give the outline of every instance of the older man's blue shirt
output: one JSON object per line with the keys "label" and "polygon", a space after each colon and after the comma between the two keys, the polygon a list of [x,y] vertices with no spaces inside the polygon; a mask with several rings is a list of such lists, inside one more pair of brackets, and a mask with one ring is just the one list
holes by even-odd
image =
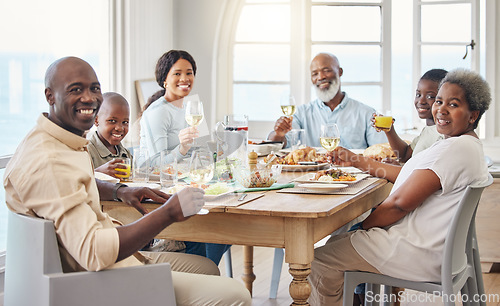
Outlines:
{"label": "older man's blue shirt", "polygon": [[[371,119],[374,109],[360,102],[350,98],[345,94],[344,99],[333,111],[321,101],[317,99],[303,105],[298,106],[296,113],[293,116],[292,129],[304,129],[306,133],[306,145],[320,148],[320,141],[321,125],[337,123],[341,136],[340,146],[350,149],[364,149],[374,144],[388,142],[384,132],[378,132],[371,125]],[[287,132],[287,146],[289,146],[290,140],[290,136]]]}

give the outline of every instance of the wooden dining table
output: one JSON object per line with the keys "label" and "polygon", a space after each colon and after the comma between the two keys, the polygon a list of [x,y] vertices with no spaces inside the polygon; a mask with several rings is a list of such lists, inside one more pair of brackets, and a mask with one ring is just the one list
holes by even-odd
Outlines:
{"label": "wooden dining table", "polygon": [[[307,279],[314,256],[314,244],[334,231],[380,203],[389,195],[392,185],[383,179],[376,179],[373,183],[356,194],[344,195],[332,195],[281,193],[277,191],[266,191],[263,196],[239,206],[222,206],[212,207],[207,215],[196,215],[185,221],[172,224],[159,233],[156,238],[238,245],[244,245],[244,271],[242,278],[248,290],[252,293],[252,284],[255,278],[253,271],[253,246],[285,248],[285,262],[289,264],[289,272],[293,278],[289,288],[290,295],[293,300],[292,305],[306,305],[311,292],[311,287]],[[103,211],[125,223],[130,223],[142,216],[135,209],[120,202],[102,201]],[[287,182],[304,173],[283,172],[279,182]],[[160,205],[147,203],[146,208],[151,211]]]}

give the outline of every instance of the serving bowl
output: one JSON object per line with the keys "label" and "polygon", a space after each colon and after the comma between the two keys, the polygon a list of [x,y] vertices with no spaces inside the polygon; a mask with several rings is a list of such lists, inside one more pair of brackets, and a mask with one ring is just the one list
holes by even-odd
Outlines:
{"label": "serving bowl", "polygon": [[254,151],[259,155],[257,156],[264,156],[269,154],[274,151],[275,152],[277,152],[282,149],[284,143],[280,142],[275,143],[271,142],[264,142],[260,143],[248,144],[248,150],[249,152]]}
{"label": "serving bowl", "polygon": [[234,170],[236,181],[246,188],[254,188],[269,187],[275,183],[279,178],[281,174],[282,169],[282,165],[274,165],[270,168],[268,168],[251,170],[247,167],[241,167],[237,168]]}

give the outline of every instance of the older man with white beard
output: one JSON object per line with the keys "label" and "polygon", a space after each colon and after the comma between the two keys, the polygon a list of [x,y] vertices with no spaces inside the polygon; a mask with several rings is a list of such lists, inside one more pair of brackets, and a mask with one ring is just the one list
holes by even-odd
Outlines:
{"label": "older man with white beard", "polygon": [[341,91],[340,81],[343,71],[336,56],[329,53],[319,53],[312,61],[310,66],[312,83],[318,98],[307,104],[298,106],[296,113],[291,117],[283,116],[278,119],[268,138],[274,141],[285,141],[285,147],[289,147],[290,137],[288,132],[293,129],[304,129],[306,133],[306,145],[320,148],[320,139],[321,125],[337,123],[341,136],[340,146],[351,149],[364,149],[374,144],[387,142],[386,136],[376,131],[371,125],[371,120],[374,109],[358,101],[349,98],[346,93]]}

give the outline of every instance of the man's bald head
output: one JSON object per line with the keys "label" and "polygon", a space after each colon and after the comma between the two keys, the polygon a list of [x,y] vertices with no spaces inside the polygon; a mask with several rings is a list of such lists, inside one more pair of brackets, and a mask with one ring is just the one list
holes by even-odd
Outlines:
{"label": "man's bald head", "polygon": [[45,97],[50,106],[48,118],[56,124],[73,133],[81,135],[92,126],[95,117],[102,102],[102,96],[99,82],[96,74],[93,68],[85,61],[79,58],[73,57],[66,57],[57,60],[48,67],[45,76]]}
{"label": "man's bald head", "polygon": [[79,58],[75,57],[65,57],[57,60],[52,63],[47,69],[45,76],[45,87],[48,88],[54,86],[54,81],[58,74],[58,71],[60,71],[60,68],[65,66],[66,65],[83,65],[93,69],[87,62]]}
{"label": "man's bald head", "polygon": [[332,65],[338,68],[340,68],[339,60],[338,59],[334,54],[326,52],[321,52],[323,53],[319,53],[313,58],[312,62],[319,61],[323,62],[326,61],[330,61]]}

